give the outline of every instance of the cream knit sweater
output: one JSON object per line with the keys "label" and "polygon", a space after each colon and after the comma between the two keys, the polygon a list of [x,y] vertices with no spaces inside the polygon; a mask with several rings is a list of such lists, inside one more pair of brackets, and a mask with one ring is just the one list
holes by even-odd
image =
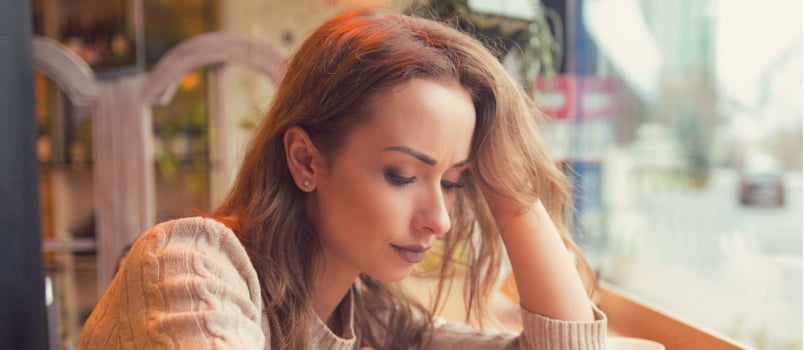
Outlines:
{"label": "cream knit sweater", "polygon": [[[196,217],[176,220],[159,224],[138,238],[111,284],[84,326],[79,349],[270,349],[270,337],[263,313],[262,300],[257,275],[243,247],[231,229],[214,220]],[[461,324],[442,322],[436,324],[429,349],[604,349],[606,320],[600,311],[593,306],[597,321],[587,322],[558,321],[522,309],[524,331],[520,334],[480,331]],[[345,319],[345,334],[335,335],[319,319],[311,336],[311,349],[360,349],[361,341],[355,335],[352,319],[352,298],[350,293],[341,305]]]}

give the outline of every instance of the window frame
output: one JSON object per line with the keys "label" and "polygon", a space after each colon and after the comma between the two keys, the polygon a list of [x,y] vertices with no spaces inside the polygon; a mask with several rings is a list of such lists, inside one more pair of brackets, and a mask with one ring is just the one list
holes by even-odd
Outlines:
{"label": "window frame", "polygon": [[732,350],[745,349],[749,347],[679,317],[645,301],[609,283],[601,281],[595,296],[595,301],[599,308],[608,316],[608,332],[610,336],[636,337],[653,340],[662,343],[667,350],[684,349],[715,349]]}

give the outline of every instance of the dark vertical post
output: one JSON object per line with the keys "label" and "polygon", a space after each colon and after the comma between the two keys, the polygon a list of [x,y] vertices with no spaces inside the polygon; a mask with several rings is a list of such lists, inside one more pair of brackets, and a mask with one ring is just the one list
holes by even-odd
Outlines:
{"label": "dark vertical post", "polygon": [[[551,29],[554,33],[558,31],[562,32],[564,40],[560,43],[563,54],[563,60],[558,62],[557,73],[564,74],[568,73],[570,60],[573,59],[574,47],[572,47],[572,43],[574,34],[574,28],[571,28],[572,23],[568,21],[568,9],[574,5],[569,3],[571,0],[541,0],[544,7],[556,12],[561,20],[561,23],[551,23]],[[560,28],[554,28],[553,25],[560,25]]]}
{"label": "dark vertical post", "polygon": [[42,266],[38,172],[38,165],[35,146],[36,131],[35,127],[31,41],[31,14],[30,1],[0,0],[0,349],[46,349],[47,341],[43,271]]}

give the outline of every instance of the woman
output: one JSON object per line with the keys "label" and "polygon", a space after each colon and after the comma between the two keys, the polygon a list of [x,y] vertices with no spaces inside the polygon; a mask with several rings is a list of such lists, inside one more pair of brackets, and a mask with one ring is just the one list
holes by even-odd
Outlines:
{"label": "woman", "polygon": [[[495,59],[480,43],[461,33],[429,20],[358,10],[331,19],[308,37],[290,62],[271,108],[249,147],[231,193],[211,218],[186,218],[158,225],[141,236],[83,329],[81,348],[353,349],[363,347],[382,349],[494,349],[601,348],[605,335],[605,316],[591,304],[567,248],[578,250],[560,229],[567,196],[566,180],[546,154],[536,132],[532,105]],[[509,256],[520,294],[524,329],[521,334],[494,334],[434,320],[432,314],[396,286],[427,253],[444,260],[438,272],[442,286],[458,271],[465,272],[469,308],[481,320],[503,256],[503,246]]]}

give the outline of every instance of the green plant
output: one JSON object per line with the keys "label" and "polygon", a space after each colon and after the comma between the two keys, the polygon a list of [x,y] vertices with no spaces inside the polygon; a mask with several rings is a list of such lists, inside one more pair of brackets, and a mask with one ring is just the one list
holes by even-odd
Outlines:
{"label": "green plant", "polygon": [[458,28],[475,36],[487,45],[500,59],[512,49],[520,50],[523,65],[520,73],[526,90],[532,93],[535,88],[534,83],[539,75],[551,77],[556,74],[563,59],[563,22],[556,11],[547,7],[539,0],[530,0],[535,13],[533,19],[519,19],[475,12],[469,6],[467,0],[426,0],[415,2],[406,12],[413,15],[454,23]]}
{"label": "green plant", "polygon": [[528,87],[531,92],[534,88],[532,85],[540,74],[549,77],[553,77],[558,69],[563,59],[563,23],[559,14],[555,10],[545,7],[540,0],[530,0],[536,11],[536,18],[529,24],[527,32],[528,36],[527,42],[523,46],[524,75],[526,84],[530,84]]}
{"label": "green plant", "polygon": [[201,195],[204,191],[205,177],[208,170],[207,148],[208,142],[208,116],[206,101],[204,71],[190,73],[183,78],[169,106],[154,108],[154,133],[157,140],[155,151],[157,169],[162,177],[168,181],[174,180],[180,167],[185,166],[192,170],[191,179],[187,182],[188,190],[195,195]]}

